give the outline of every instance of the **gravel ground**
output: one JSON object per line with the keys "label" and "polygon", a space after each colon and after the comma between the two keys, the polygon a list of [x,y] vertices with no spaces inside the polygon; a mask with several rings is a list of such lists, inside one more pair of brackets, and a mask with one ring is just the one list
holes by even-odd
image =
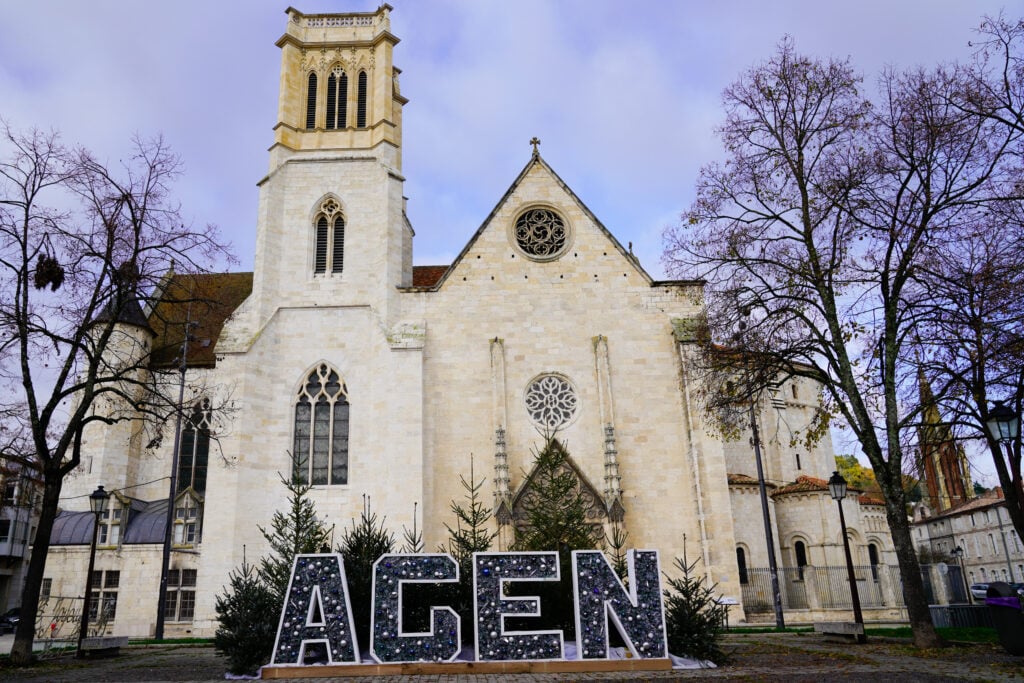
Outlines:
{"label": "gravel ground", "polygon": [[[1007,681],[1024,679],[1024,658],[1010,656],[997,644],[959,644],[940,650],[918,651],[902,640],[874,638],[865,645],[830,642],[815,634],[731,634],[726,637],[726,648],[734,654],[731,662],[719,668],[653,673],[475,675],[408,676],[400,680],[410,683],[481,683],[492,681],[522,683],[567,681],[654,680],[660,681],[708,679],[719,681],[760,681],[798,683],[813,681],[920,681],[931,682],[960,681]],[[79,661],[70,656],[53,657],[28,668],[0,667],[0,680],[30,683],[87,683],[224,681],[226,665],[210,646],[181,645],[130,646],[117,657]],[[358,683],[400,679],[383,677],[319,679]]]}

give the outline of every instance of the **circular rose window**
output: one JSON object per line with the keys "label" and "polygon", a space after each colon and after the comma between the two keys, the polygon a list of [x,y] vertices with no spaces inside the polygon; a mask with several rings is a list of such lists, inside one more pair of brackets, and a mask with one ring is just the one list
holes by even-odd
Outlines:
{"label": "circular rose window", "polygon": [[531,382],[526,391],[525,401],[528,412],[534,423],[546,430],[556,430],[568,424],[576,414],[578,403],[574,387],[564,378],[558,375],[548,374],[539,377]]}
{"label": "circular rose window", "polygon": [[568,243],[568,230],[564,219],[558,214],[548,208],[534,208],[525,212],[516,220],[514,234],[517,246],[527,255],[536,259],[543,260],[555,258],[564,251]]}

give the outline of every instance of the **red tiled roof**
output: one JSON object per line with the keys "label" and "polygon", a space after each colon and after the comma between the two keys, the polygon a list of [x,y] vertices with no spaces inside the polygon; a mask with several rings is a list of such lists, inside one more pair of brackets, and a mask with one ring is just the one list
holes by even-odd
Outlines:
{"label": "red tiled roof", "polygon": [[253,273],[175,274],[165,283],[159,299],[149,316],[148,321],[155,334],[151,363],[154,367],[166,367],[176,362],[184,336],[185,322],[188,317],[197,323],[192,332],[193,341],[189,343],[188,365],[192,367],[214,367],[216,359],[214,350],[225,321],[251,293]]}
{"label": "red tiled roof", "polygon": [[413,266],[412,283],[412,287],[432,287],[436,285],[448,270],[450,266],[444,265],[432,265],[428,266]]}
{"label": "red tiled roof", "polygon": [[828,491],[827,481],[822,479],[802,475],[797,478],[796,482],[780,488],[775,491],[773,495],[781,495],[791,493],[805,492]]}
{"label": "red tiled roof", "polygon": [[[758,481],[757,479],[744,474],[736,473],[727,473],[727,483],[731,485],[757,485]],[[776,488],[775,484],[766,481],[766,486],[772,488]]]}
{"label": "red tiled roof", "polygon": [[885,504],[883,499],[874,494],[867,493],[858,497],[858,502],[862,505],[869,505],[884,506]]}

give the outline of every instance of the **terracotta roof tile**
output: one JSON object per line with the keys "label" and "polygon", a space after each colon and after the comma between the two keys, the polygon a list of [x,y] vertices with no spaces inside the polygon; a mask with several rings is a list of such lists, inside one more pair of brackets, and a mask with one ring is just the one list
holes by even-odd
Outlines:
{"label": "terracotta roof tile", "polygon": [[173,274],[169,281],[164,282],[157,302],[149,316],[148,321],[155,334],[151,363],[155,367],[168,367],[176,362],[184,337],[185,320],[190,316],[197,324],[192,333],[194,341],[189,343],[188,365],[192,367],[215,367],[215,347],[225,321],[251,293],[253,274],[249,273]]}
{"label": "terracotta roof tile", "polygon": [[428,266],[414,266],[412,282],[413,287],[432,287],[437,284],[448,270],[450,266],[444,265],[430,265]]}
{"label": "terracotta roof tile", "polygon": [[[755,478],[744,474],[736,473],[727,473],[727,483],[731,485],[758,485],[758,480]],[[770,482],[766,482],[766,487],[773,488],[777,488],[777,486]]]}

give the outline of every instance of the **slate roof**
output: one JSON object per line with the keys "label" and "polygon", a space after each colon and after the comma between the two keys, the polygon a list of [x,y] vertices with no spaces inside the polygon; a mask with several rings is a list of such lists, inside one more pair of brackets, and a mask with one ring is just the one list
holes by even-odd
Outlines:
{"label": "slate roof", "polygon": [[193,341],[189,343],[188,367],[214,367],[216,363],[215,348],[224,323],[252,291],[252,272],[238,273],[188,274],[170,274],[160,286],[160,290],[155,297],[157,301],[149,315],[148,321],[155,334],[151,363],[155,367],[166,367],[176,364],[185,335],[185,322],[189,319],[197,323],[192,332]]}
{"label": "slate roof", "polygon": [[[127,521],[122,520],[121,544],[154,544],[163,542],[166,526],[167,500],[149,502],[131,499],[127,513]],[[91,511],[80,512],[64,510],[59,513],[55,520],[50,540],[50,545],[91,545],[95,516]]]}
{"label": "slate roof", "polygon": [[[151,332],[153,331],[137,299],[130,299],[125,302],[120,311],[118,317],[119,322],[140,327]],[[95,319],[95,322],[106,322],[112,318],[113,301],[107,305]]]}

